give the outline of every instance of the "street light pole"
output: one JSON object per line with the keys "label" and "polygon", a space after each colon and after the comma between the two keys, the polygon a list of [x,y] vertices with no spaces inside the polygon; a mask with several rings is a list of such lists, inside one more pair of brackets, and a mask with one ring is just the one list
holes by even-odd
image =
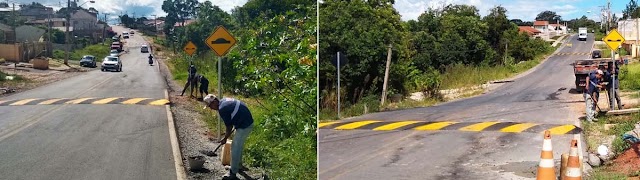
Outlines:
{"label": "street light pole", "polygon": [[68,0],[67,5],[66,13],[65,18],[66,23],[65,28],[65,55],[64,64],[68,66],[69,53],[70,49],[69,45],[70,40],[69,39],[69,35],[70,17],[71,10],[70,5],[71,0]]}

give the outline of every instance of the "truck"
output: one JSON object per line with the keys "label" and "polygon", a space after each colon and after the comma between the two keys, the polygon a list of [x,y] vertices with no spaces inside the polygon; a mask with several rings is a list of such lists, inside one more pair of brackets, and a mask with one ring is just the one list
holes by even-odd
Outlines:
{"label": "truck", "polygon": [[[576,90],[576,91],[581,92],[585,91],[586,83],[586,77],[591,73],[599,69],[604,70],[608,69],[608,64],[613,61],[610,59],[590,59],[586,60],[576,60],[573,65],[574,65],[575,84]],[[623,60],[616,60],[618,65],[619,64],[623,64]]]}
{"label": "truck", "polygon": [[578,39],[581,41],[586,41],[587,37],[587,34],[588,32],[586,27],[580,27],[578,31]]}

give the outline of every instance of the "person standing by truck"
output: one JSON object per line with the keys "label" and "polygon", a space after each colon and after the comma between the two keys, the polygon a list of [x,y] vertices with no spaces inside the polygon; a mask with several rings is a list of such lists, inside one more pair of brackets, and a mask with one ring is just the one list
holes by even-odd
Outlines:
{"label": "person standing by truck", "polygon": [[589,122],[598,121],[594,117],[596,113],[596,109],[598,101],[598,97],[599,89],[603,87],[600,83],[604,74],[602,70],[596,70],[596,71],[589,73],[589,74],[586,78],[586,84],[583,96],[585,98],[586,108],[586,118]]}
{"label": "person standing by truck", "polygon": [[[614,98],[617,103],[618,108],[619,110],[623,109],[622,103],[621,100],[619,93],[620,93],[619,88],[619,82],[618,75],[619,67],[619,63],[616,62],[616,67],[614,70],[613,65],[614,62],[608,62],[608,67],[604,77],[605,77],[605,81],[608,82],[607,87],[606,85],[607,91],[608,93],[613,92],[614,92],[614,96],[609,98],[610,111],[614,109]],[[615,78],[611,76],[615,74]]]}

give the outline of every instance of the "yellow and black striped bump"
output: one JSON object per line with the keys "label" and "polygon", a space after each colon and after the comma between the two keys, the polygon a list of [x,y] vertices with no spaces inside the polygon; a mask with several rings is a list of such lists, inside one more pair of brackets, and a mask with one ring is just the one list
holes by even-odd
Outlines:
{"label": "yellow and black striped bump", "polygon": [[559,53],[554,54],[557,56],[584,56],[591,55],[591,53],[587,52],[561,52]]}
{"label": "yellow and black striped bump", "polygon": [[138,98],[111,97],[111,98],[55,98],[42,98],[26,99],[14,100],[0,101],[0,106],[10,106],[33,105],[47,105],[70,104],[114,104],[137,105],[165,105],[170,103],[170,101],[166,99],[139,98]]}
{"label": "yellow and black striped bump", "polygon": [[415,130],[419,131],[440,130],[447,130],[470,131],[474,132],[483,131],[495,131],[509,133],[541,133],[548,129],[553,134],[576,134],[581,133],[582,129],[573,125],[542,124],[511,122],[464,122],[442,121],[431,122],[423,121],[390,121],[368,120],[363,120],[361,121],[339,122],[338,121],[330,122],[322,122],[318,124],[318,128],[324,129],[347,130],[354,130],[358,129],[379,131],[402,130]]}

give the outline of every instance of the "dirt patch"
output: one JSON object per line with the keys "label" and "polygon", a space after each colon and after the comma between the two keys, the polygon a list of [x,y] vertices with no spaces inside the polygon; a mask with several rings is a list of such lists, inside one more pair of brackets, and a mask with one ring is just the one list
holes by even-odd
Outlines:
{"label": "dirt patch", "polygon": [[[216,140],[221,138],[216,136],[217,132],[210,132],[204,117],[201,113],[203,105],[194,99],[189,98],[188,93],[188,89],[184,96],[180,96],[183,86],[179,83],[173,80],[173,77],[167,65],[167,61],[170,56],[164,52],[160,52],[154,51],[154,55],[157,59],[160,66],[160,71],[166,82],[169,94],[169,98],[171,102],[171,110],[176,126],[182,159],[188,179],[220,179],[229,170],[221,164],[220,156],[213,157],[211,153],[218,144]],[[243,179],[263,179],[264,170],[257,168],[249,168],[248,170],[238,173],[238,178]],[[195,171],[190,171],[188,165],[187,159],[192,156],[204,156],[205,161],[203,170]],[[145,37],[146,42],[152,42],[149,38]],[[154,47],[160,45],[152,44]],[[220,154],[221,150],[217,152]]]}
{"label": "dirt patch", "polygon": [[79,75],[80,74],[89,70],[90,69],[78,68],[73,68],[70,71],[62,69],[38,70],[30,68],[21,68],[15,69],[12,67],[4,66],[0,66],[0,71],[6,73],[10,76],[16,75],[20,76],[23,80],[18,80],[4,81],[0,82],[0,88],[5,88],[13,90],[12,92],[8,93],[3,93],[3,91],[0,91],[0,97],[8,96],[9,95],[22,92],[42,86],[55,82]]}
{"label": "dirt patch", "polygon": [[640,172],[640,143],[637,143],[623,153],[621,154],[614,160],[613,161],[611,165],[611,170],[628,175]]}

